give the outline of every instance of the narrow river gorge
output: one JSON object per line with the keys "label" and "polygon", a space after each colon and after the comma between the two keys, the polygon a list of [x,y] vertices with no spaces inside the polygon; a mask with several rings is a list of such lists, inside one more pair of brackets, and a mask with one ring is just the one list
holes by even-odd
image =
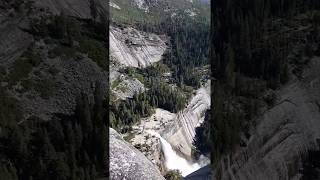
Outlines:
{"label": "narrow river gorge", "polygon": [[[197,127],[199,127],[204,120],[206,111],[210,109],[211,102],[210,95],[210,89],[211,83],[208,79],[208,66],[203,65],[197,69],[192,70],[199,72],[200,86],[189,86],[188,93],[172,79],[175,79],[173,70],[168,66],[164,72],[158,70],[161,76],[152,78],[158,78],[160,83],[164,84],[168,87],[168,94],[172,91],[177,91],[177,94],[185,97],[184,106],[183,104],[175,114],[156,105],[152,107],[152,114],[141,118],[132,125],[121,135],[126,142],[125,143],[119,142],[119,148],[111,139],[110,146],[116,150],[111,152],[111,165],[112,179],[117,179],[129,176],[133,173],[138,177],[133,179],[142,179],[138,176],[147,176],[143,179],[148,179],[148,173],[144,173],[145,169],[138,171],[134,170],[145,166],[148,160],[155,166],[147,171],[153,171],[160,176],[164,176],[171,170],[179,170],[182,176],[184,177],[204,166],[209,165],[209,158],[201,154],[199,159],[195,160],[193,156],[193,145]],[[111,90],[113,95],[112,102],[120,101],[124,102],[129,101],[128,110],[133,109],[131,101],[135,95],[143,93],[147,94],[151,87],[144,82],[149,81],[150,77],[144,73],[153,68],[161,66],[167,66],[163,61],[164,55],[170,48],[170,36],[144,32],[130,27],[125,27],[111,26],[109,33],[110,41],[110,70]],[[124,154],[129,147],[130,151],[135,148],[132,153]],[[143,155],[145,158],[134,159]],[[152,100],[152,95],[146,95]],[[173,105],[180,103],[173,101]],[[125,122],[128,117],[123,116]],[[170,97],[171,102],[175,97]],[[138,166],[139,162],[143,165]],[[123,113],[122,110],[117,113]]]}
{"label": "narrow river gorge", "polygon": [[210,80],[205,85],[196,91],[194,96],[190,100],[186,108],[176,114],[162,109],[156,109],[156,112],[150,117],[142,119],[140,123],[132,127],[134,129],[127,135],[133,137],[128,141],[141,151],[149,159],[155,164],[162,173],[172,170],[177,169],[185,176],[208,164],[210,159],[202,155],[201,158],[201,162],[195,162],[192,156],[192,148],[195,135],[195,129],[203,122],[205,113],[210,107]]}

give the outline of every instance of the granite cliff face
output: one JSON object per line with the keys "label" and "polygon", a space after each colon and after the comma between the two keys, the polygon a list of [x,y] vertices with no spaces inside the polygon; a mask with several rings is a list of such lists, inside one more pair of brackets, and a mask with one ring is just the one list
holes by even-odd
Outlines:
{"label": "granite cliff face", "polygon": [[111,61],[110,64],[110,79],[112,86],[112,91],[116,98],[124,99],[132,97],[134,94],[145,91],[144,85],[136,78],[130,77],[124,73],[120,73],[120,69],[128,67],[143,68],[152,65],[152,64],[161,60],[162,56],[167,48],[166,41],[166,37],[154,34],[143,32],[130,27],[120,28],[121,27],[110,26],[109,36],[109,40],[110,46],[109,48],[110,52],[109,57]]}
{"label": "granite cliff face", "polygon": [[119,77],[120,82],[121,81],[112,91],[115,95],[121,99],[131,98],[137,93],[139,93],[145,91],[145,87],[144,86],[138,79],[123,75]]}
{"label": "granite cliff face", "polygon": [[163,153],[159,139],[148,132],[151,131],[158,132],[164,128],[167,124],[171,122],[176,118],[176,114],[170,112],[159,108],[157,108],[152,116],[147,118],[142,119],[140,123],[132,127],[134,131],[130,132],[135,136],[130,140],[131,145],[132,144],[140,150],[153,164],[157,166],[161,173],[165,173],[167,170],[165,166],[165,161]]}
{"label": "granite cliff face", "polygon": [[226,157],[220,162],[219,173],[217,172],[217,179],[248,180],[299,180],[304,175],[300,172],[304,169],[302,165],[303,157],[308,154],[308,150],[319,151],[320,127],[320,111],[319,107],[320,97],[320,58],[313,58],[303,72],[301,80],[295,79],[290,82],[284,87],[277,92],[278,99],[276,104],[265,112],[261,118],[259,118],[257,127],[251,137],[247,142],[247,146],[240,149],[234,154]]}
{"label": "granite cliff face", "polygon": [[195,136],[195,128],[199,126],[203,122],[205,113],[210,107],[211,102],[210,91],[210,80],[208,83],[203,87],[197,90],[195,95],[188,104],[186,108],[177,114],[176,119],[166,126],[162,132],[160,133],[164,138],[168,140],[173,147],[180,152],[185,156],[191,158],[191,150],[193,139]]}
{"label": "granite cliff face", "polygon": [[138,150],[124,140],[122,138],[116,131],[110,128],[109,132],[110,156],[110,178],[113,180],[127,179],[130,180],[139,180],[143,179],[154,180],[164,180],[159,171],[150,160],[149,160]]}
{"label": "granite cliff face", "polygon": [[168,170],[165,166],[165,158],[164,158],[159,140],[156,136],[151,136],[150,131],[159,133],[172,147],[181,156],[188,160],[191,165],[192,162],[191,151],[193,140],[195,136],[195,128],[199,126],[204,119],[204,115],[206,111],[210,108],[210,80],[205,86],[197,90],[185,109],[176,114],[162,109],[156,109],[156,112],[151,117],[142,119],[140,123],[132,127],[133,131],[129,134],[133,134],[134,136],[130,141],[134,146],[139,148],[145,155],[147,157],[164,173]]}
{"label": "granite cliff face", "polygon": [[163,54],[167,47],[165,41],[166,43],[165,37],[161,37],[158,35],[142,32],[130,27],[128,27],[121,29],[120,28],[111,26],[109,34],[110,50],[110,55],[114,57],[116,61],[125,66],[144,68],[151,65],[151,64],[160,60]]}

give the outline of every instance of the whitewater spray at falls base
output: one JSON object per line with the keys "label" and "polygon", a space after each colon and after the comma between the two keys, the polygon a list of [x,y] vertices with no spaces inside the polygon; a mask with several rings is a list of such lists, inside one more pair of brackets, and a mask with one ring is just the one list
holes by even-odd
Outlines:
{"label": "whitewater spray at falls base", "polygon": [[201,167],[200,166],[198,163],[189,163],[187,160],[180,156],[175,152],[170,144],[156,132],[152,131],[148,131],[150,134],[155,136],[159,138],[161,143],[162,148],[165,158],[165,167],[171,170],[179,170],[182,174],[184,177],[197,170]]}

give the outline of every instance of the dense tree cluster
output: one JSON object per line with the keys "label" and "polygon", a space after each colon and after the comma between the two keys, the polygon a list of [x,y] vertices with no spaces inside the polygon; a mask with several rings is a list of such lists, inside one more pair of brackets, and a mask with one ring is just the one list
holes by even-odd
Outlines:
{"label": "dense tree cluster", "polygon": [[154,78],[156,79],[151,79],[150,84],[150,89],[147,93],[151,98],[151,102],[152,106],[161,108],[167,110],[171,112],[176,113],[184,108],[187,101],[186,96],[182,93],[180,89],[172,85],[167,84],[162,82],[158,79]]}
{"label": "dense tree cluster", "polygon": [[170,49],[164,57],[164,61],[173,71],[173,76],[179,85],[181,83],[191,86],[196,87],[200,87],[200,78],[195,70],[195,67],[200,67],[209,64],[209,36],[210,30],[209,26],[204,23],[200,22],[189,22],[187,18],[186,20],[182,20],[178,24],[174,24],[172,20],[162,24],[162,27],[167,27],[167,33],[171,38],[171,45]]}
{"label": "dense tree cluster", "polygon": [[76,18],[67,16],[62,13],[62,14],[54,16],[50,16],[45,18],[37,19],[32,20],[30,32],[37,38],[44,38],[46,43],[56,44],[55,48],[49,52],[49,57],[53,57],[60,56],[60,57],[67,56],[67,58],[74,58],[77,51],[86,54],[102,68],[105,70],[108,70],[108,64],[107,57],[108,57],[106,44],[108,40],[105,35],[108,28],[104,18],[100,17],[100,21],[86,20],[76,19]]}
{"label": "dense tree cluster", "polygon": [[109,118],[110,126],[118,130],[121,130],[122,134],[130,130],[131,126],[135,123],[140,121],[140,118],[149,116],[152,112],[152,107],[149,102],[151,97],[147,95],[147,94],[143,92],[144,93],[135,94],[133,97],[126,100],[115,101],[110,107]]}
{"label": "dense tree cluster", "polygon": [[127,132],[134,123],[139,122],[142,117],[148,117],[153,113],[153,109],[157,107],[173,112],[177,112],[184,108],[187,99],[183,93],[176,88],[155,78],[151,78],[149,81],[149,85],[150,89],[145,92],[143,92],[136,94],[131,98],[125,100],[117,101],[113,102],[110,108],[110,126],[119,130],[124,133]]}
{"label": "dense tree cluster", "polygon": [[208,23],[203,19],[199,19],[195,20],[189,17],[185,17],[180,19],[174,19],[170,17],[156,24],[141,23],[136,25],[138,29],[149,32],[168,35],[170,38],[170,48],[165,54],[163,58],[163,62],[173,71],[173,77],[177,84],[184,84],[190,86],[197,87],[201,86],[200,77],[196,71],[195,73],[195,68],[204,66],[209,64],[209,43],[210,27]]}
{"label": "dense tree cluster", "polygon": [[[146,92],[135,95],[133,98],[123,101],[118,101],[111,105],[110,119],[111,125],[117,129],[122,129],[122,132],[127,132],[130,128],[131,125],[139,121],[141,117],[146,117],[153,111],[149,109],[158,107],[173,112],[177,112],[185,107],[188,97],[191,93],[187,86],[197,88],[201,86],[201,73],[195,69],[209,64],[209,39],[210,29],[206,20],[200,18],[195,20],[187,16],[177,20],[170,17],[151,23],[152,22],[137,22],[134,26],[140,30],[160,34],[165,34],[170,37],[170,47],[163,57],[163,60],[158,65],[149,67],[142,70],[125,69],[123,73],[130,74],[128,75],[135,74],[138,79],[145,84],[148,89]],[[166,72],[170,72],[172,75],[169,79],[169,83],[164,83],[160,77]],[[139,76],[133,71],[138,71]],[[184,91],[188,91],[188,93],[182,92],[181,88]],[[177,88],[173,84],[177,84]]]}
{"label": "dense tree cluster", "polygon": [[[303,40],[305,36],[304,26],[310,19],[300,23],[295,17],[300,14],[307,13],[312,13],[312,21],[316,21],[317,13],[311,12],[320,8],[320,2],[315,0],[224,0],[215,0],[212,17],[214,34],[212,38],[214,59],[212,65],[214,70],[213,75],[217,80],[214,84],[213,103],[215,106],[212,111],[213,115],[213,141],[214,145],[213,154],[214,159],[218,160],[222,155],[231,151],[238,145],[242,145],[240,136],[250,138],[249,129],[256,122],[252,121],[257,113],[260,106],[264,104],[272,105],[275,97],[272,93],[265,98],[263,96],[266,91],[271,91],[278,88],[289,80],[290,75],[289,66],[297,67],[306,62],[300,62],[301,57],[310,53],[304,52],[300,52],[299,60],[289,61],[288,55],[297,43],[306,45],[305,50],[312,51],[310,47],[310,39],[318,39],[316,38],[307,38],[307,43]],[[299,68],[295,68],[291,73],[298,74]],[[318,37],[317,33],[311,33],[313,37]],[[316,29],[317,25],[311,25]]]}
{"label": "dense tree cluster", "polygon": [[[95,95],[95,103],[90,105],[87,95],[82,94],[77,102],[77,108],[73,116],[57,115],[51,120],[47,122],[35,117],[31,117],[25,121],[21,121],[20,112],[15,100],[5,95],[4,91],[1,92],[1,105],[0,112],[1,116],[0,157],[1,162],[0,169],[0,179],[6,179],[10,180],[19,179],[31,180],[40,179],[64,180],[71,179],[95,179],[102,176],[105,170],[104,159],[105,161],[107,142],[107,126],[103,120],[106,115],[105,106],[103,109],[103,98],[100,86],[97,84]],[[6,108],[10,108],[9,112]]]}
{"label": "dense tree cluster", "polygon": [[[302,162],[303,167],[300,172],[303,174],[302,179],[303,180],[315,180],[319,179],[320,175],[319,168],[320,170],[320,151],[318,150],[309,150],[308,153],[309,154],[305,157],[304,158]],[[290,172],[294,172],[298,170],[293,168],[292,168]]]}
{"label": "dense tree cluster", "polygon": [[232,72],[230,71],[241,73],[254,78],[259,78],[267,81],[272,88],[276,88],[279,83],[284,83],[287,79],[287,74],[288,68],[286,58],[290,49],[291,42],[286,35],[286,29],[282,29],[281,18],[290,18],[298,13],[306,11],[309,7],[320,7],[319,2],[311,0],[307,1],[297,0],[292,1],[288,0],[276,1],[272,0],[244,1],[232,1],[234,0],[222,1],[219,0],[215,2],[215,10],[213,14],[215,34],[213,40],[216,58],[213,65],[215,69],[213,73],[214,77],[231,81],[228,77]]}

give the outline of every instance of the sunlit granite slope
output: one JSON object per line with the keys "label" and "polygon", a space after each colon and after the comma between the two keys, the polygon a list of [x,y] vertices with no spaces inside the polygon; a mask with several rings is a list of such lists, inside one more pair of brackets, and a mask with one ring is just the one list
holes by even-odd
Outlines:
{"label": "sunlit granite slope", "polygon": [[130,27],[121,28],[110,26],[109,36],[110,46],[110,55],[117,61],[121,64],[126,66],[143,68],[148,66],[155,62],[160,60],[167,47],[165,41],[165,37],[161,37],[158,35],[142,32]]}
{"label": "sunlit granite slope", "polygon": [[121,180],[125,179],[130,180],[143,180],[141,179],[150,180],[164,180],[159,171],[150,160],[149,160],[139,151],[131,145],[124,140],[122,138],[116,131],[110,128],[109,131],[109,141],[110,155],[109,153],[110,159],[110,180]]}

